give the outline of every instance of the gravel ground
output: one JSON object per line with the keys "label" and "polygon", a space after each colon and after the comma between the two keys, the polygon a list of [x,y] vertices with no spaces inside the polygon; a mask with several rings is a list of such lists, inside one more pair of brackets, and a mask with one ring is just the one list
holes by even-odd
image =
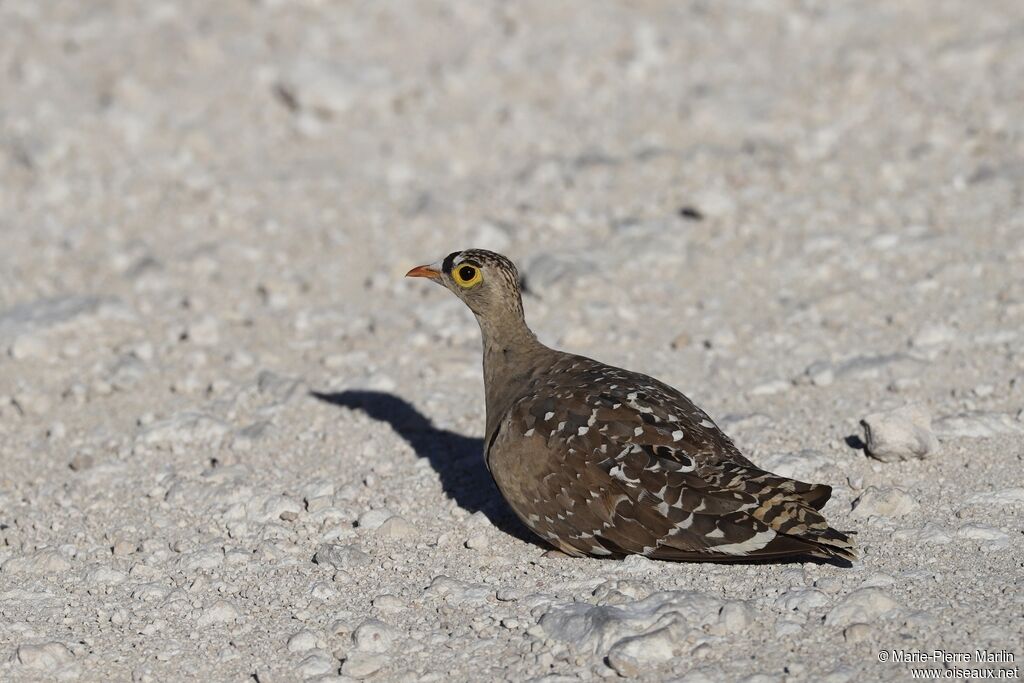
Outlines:
{"label": "gravel ground", "polygon": [[[923,666],[1020,670],[1024,637],[1024,16],[1018,0],[584,2],[54,1],[7,0],[0,12],[0,680],[569,680],[627,676],[645,680],[846,681],[910,679],[911,663],[878,661],[880,652],[969,652],[971,661]],[[468,310],[443,290],[401,277],[408,268],[470,245],[507,252],[525,271],[527,316],[543,341],[660,377],[693,397],[762,467],[835,487],[826,512],[836,528],[856,530],[862,558],[851,567],[829,564],[707,565],[551,557],[513,518],[491,484],[480,457],[483,410],[478,331]],[[1014,654],[1016,662],[978,663],[975,649]]]}

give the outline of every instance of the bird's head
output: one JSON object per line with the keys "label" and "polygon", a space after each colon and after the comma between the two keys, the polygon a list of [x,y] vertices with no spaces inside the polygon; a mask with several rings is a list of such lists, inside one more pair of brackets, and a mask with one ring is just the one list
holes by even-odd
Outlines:
{"label": "bird's head", "polygon": [[521,319],[523,314],[518,272],[514,264],[506,257],[495,252],[479,249],[469,249],[451,253],[442,260],[432,264],[415,267],[407,273],[406,277],[425,277],[442,285],[459,297],[474,313],[478,318],[500,318],[513,315]]}

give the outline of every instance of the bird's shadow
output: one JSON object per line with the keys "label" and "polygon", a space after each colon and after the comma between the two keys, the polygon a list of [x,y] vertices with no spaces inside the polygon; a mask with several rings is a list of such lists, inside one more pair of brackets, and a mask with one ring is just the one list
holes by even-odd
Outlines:
{"label": "bird's shadow", "polygon": [[461,507],[470,513],[481,511],[496,528],[530,544],[546,549],[515,516],[502,499],[484,463],[483,454],[483,440],[436,427],[430,420],[404,399],[391,393],[368,390],[348,390],[334,393],[309,392],[317,399],[340,407],[363,412],[372,419],[388,423],[414,450],[419,456],[426,459],[438,474],[444,492]]}
{"label": "bird's shadow", "polygon": [[[525,542],[545,550],[550,550],[551,546],[541,541],[524,526],[504,502],[484,464],[482,439],[466,436],[437,427],[411,404],[402,398],[391,393],[369,390],[347,390],[335,393],[310,392],[316,399],[341,407],[362,412],[373,419],[388,423],[422,458],[426,458],[438,474],[444,492],[461,507],[471,513],[481,511],[495,527]],[[823,564],[845,567],[852,566],[849,561],[835,558],[827,559],[805,556],[779,558],[735,558],[711,560],[713,564]],[[595,558],[596,561],[616,561],[612,558]]]}

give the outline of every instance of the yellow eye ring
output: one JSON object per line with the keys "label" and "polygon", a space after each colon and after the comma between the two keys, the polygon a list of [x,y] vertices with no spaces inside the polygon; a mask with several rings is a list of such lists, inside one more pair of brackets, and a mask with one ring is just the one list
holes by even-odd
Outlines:
{"label": "yellow eye ring", "polygon": [[451,275],[456,284],[463,288],[469,288],[479,284],[482,280],[482,274],[479,268],[475,266],[467,264],[461,264],[452,269]]}

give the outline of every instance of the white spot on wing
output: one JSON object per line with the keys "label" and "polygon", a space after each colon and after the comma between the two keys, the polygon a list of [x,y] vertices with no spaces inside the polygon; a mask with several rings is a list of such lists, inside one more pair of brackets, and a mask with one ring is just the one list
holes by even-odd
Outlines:
{"label": "white spot on wing", "polygon": [[684,436],[684,432],[680,430],[675,430],[672,434],[673,442],[681,441]]}
{"label": "white spot on wing", "polygon": [[719,552],[731,555],[744,555],[754,552],[763,548],[772,540],[777,536],[776,532],[772,530],[766,530],[756,534],[746,541],[715,546],[713,548],[714,552]]}

